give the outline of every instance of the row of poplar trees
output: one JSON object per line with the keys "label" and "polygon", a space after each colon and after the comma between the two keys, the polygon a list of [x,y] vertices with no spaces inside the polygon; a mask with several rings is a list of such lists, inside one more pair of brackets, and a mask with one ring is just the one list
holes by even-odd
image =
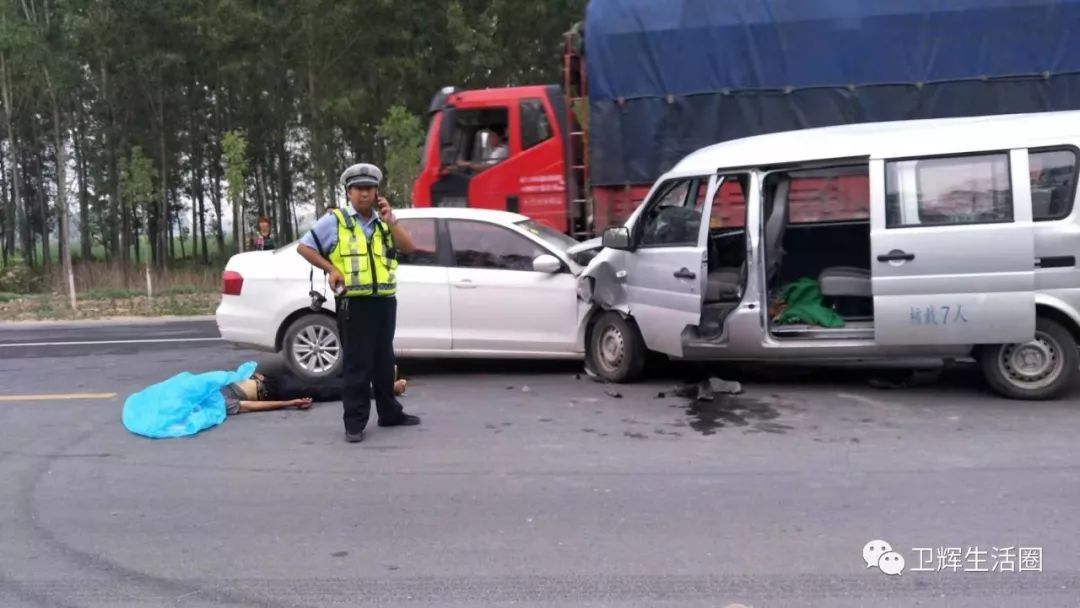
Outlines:
{"label": "row of poplar trees", "polygon": [[163,267],[183,257],[205,263],[243,248],[243,231],[228,226],[251,226],[252,216],[268,216],[280,243],[296,237],[299,213],[319,212],[342,197],[336,183],[343,166],[360,160],[391,161],[388,189],[396,204],[408,201],[408,184],[418,167],[427,104],[438,89],[447,85],[470,88],[558,82],[562,33],[583,17],[584,0],[7,0],[0,0],[0,259],[47,269],[60,262],[66,272],[74,260],[106,259],[116,263],[146,262]]}

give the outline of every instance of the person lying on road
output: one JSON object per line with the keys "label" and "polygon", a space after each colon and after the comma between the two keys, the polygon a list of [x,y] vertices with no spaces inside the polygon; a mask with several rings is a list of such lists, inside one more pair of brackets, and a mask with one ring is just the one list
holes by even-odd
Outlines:
{"label": "person lying on road", "polygon": [[[316,388],[299,386],[296,380],[290,375],[273,376],[269,379],[261,373],[255,373],[250,379],[234,382],[222,387],[221,391],[226,401],[226,414],[231,415],[260,411],[270,411],[288,408],[309,409],[317,396],[319,401],[332,401],[340,399],[340,394],[331,386]],[[397,365],[395,368],[394,395],[401,396],[407,388],[407,380],[398,377]]]}
{"label": "person lying on road", "polygon": [[298,409],[306,410],[310,408],[313,402],[313,398],[309,396],[290,399],[272,399],[271,390],[265,376],[257,372],[252,378],[232,383],[221,388],[221,392],[225,399],[227,415],[261,411],[270,411],[294,407]]}

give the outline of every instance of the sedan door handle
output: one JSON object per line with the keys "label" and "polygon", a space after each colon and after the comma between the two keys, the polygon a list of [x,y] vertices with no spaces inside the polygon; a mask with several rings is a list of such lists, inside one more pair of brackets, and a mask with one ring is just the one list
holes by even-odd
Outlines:
{"label": "sedan door handle", "polygon": [[458,282],[454,284],[454,287],[460,289],[474,289],[478,286],[472,282],[474,281],[468,279],[463,279]]}
{"label": "sedan door handle", "polygon": [[911,253],[907,253],[902,250],[893,250],[886,254],[878,255],[876,259],[880,262],[903,261],[911,261],[915,259],[915,254]]}
{"label": "sedan door handle", "polygon": [[685,267],[674,273],[674,278],[685,279],[696,279],[696,274],[690,271]]}

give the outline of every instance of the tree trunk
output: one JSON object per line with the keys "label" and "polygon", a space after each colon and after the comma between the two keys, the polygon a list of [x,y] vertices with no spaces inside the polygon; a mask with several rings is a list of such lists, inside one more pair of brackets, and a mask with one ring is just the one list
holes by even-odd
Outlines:
{"label": "tree trunk", "polygon": [[206,218],[205,195],[201,189],[197,200],[199,219],[199,226],[200,238],[202,246],[201,252],[204,265],[209,265],[210,261],[208,249],[206,230]]}
{"label": "tree trunk", "polygon": [[[109,196],[107,228],[108,232],[107,239],[109,256],[114,260],[118,258],[123,262],[128,261],[128,256],[125,235],[124,240],[125,246],[121,247],[121,225],[122,203],[120,195],[119,180],[116,152],[117,128],[114,111],[109,94],[107,73],[104,60],[100,68],[102,95],[108,115],[107,124],[102,130],[103,134],[102,145],[107,152],[109,179],[114,191]],[[127,282],[125,277],[125,288]]]}
{"label": "tree trunk", "polygon": [[[221,192],[221,160],[222,154],[221,150],[220,123],[215,120],[214,138],[210,147],[211,153],[211,175],[210,194],[211,202],[215,212],[215,219],[217,255],[224,260],[227,256],[223,226],[223,208]],[[215,117],[218,117],[217,104],[217,96],[221,94],[219,89],[215,94]]]}
{"label": "tree trunk", "polygon": [[2,263],[0,266],[7,267],[13,245],[8,238],[9,229],[13,224],[15,220],[9,192],[7,174],[7,163],[2,150],[0,150],[0,197],[3,203],[2,210],[0,216],[3,220],[0,224],[0,251],[2,251]]}
{"label": "tree trunk", "polygon": [[[39,218],[39,232],[42,242],[42,266],[46,276],[51,274],[52,267],[49,221],[49,215],[44,176],[44,165],[43,152],[39,151],[35,156],[35,189]],[[39,141],[36,132],[32,132],[33,141]]]}
{"label": "tree trunk", "polygon": [[174,234],[177,234],[181,242],[181,247],[183,247],[182,217],[179,212],[180,205],[178,196],[174,185],[169,192],[170,196],[168,206],[170,218],[168,235],[169,241],[169,260],[176,259]]}
{"label": "tree trunk", "polygon": [[[5,122],[11,155],[11,180],[13,196],[13,208],[11,234],[15,229],[16,218],[19,214],[19,209],[23,209],[23,225],[27,224],[29,214],[25,212],[25,204],[22,199],[18,169],[19,149],[13,126],[13,115],[11,81],[11,77],[7,65],[6,54],[0,53],[0,99],[3,103]],[[23,251],[24,257],[29,264],[31,251],[28,230],[23,232]]]}
{"label": "tree trunk", "polygon": [[262,166],[257,162],[253,163],[254,174],[253,176],[255,184],[256,207],[260,216],[270,217],[267,212],[266,199],[264,191],[264,182]]}
{"label": "tree trunk", "polygon": [[290,217],[291,183],[289,156],[285,143],[287,132],[286,126],[283,122],[281,135],[278,141],[278,207],[279,211],[278,216],[279,227],[278,235],[282,242],[291,242],[293,230]]}
{"label": "tree trunk", "polygon": [[199,239],[202,238],[202,256],[203,264],[210,264],[206,250],[206,217],[203,204],[203,170],[202,135],[199,130],[198,121],[194,119],[198,108],[194,108],[188,112],[188,132],[191,138],[191,259],[199,258]]}
{"label": "tree trunk", "polygon": [[310,22],[310,15],[305,20],[305,26],[308,32],[308,101],[310,116],[309,132],[310,136],[310,156],[311,172],[315,194],[315,217],[319,218],[324,214],[327,196],[324,179],[325,168],[324,164],[325,154],[322,146],[321,123],[317,99],[313,48],[314,44],[314,30]]}
{"label": "tree trunk", "polygon": [[164,87],[159,87],[158,92],[159,131],[159,142],[161,166],[160,174],[161,194],[161,205],[159,219],[160,224],[157,263],[164,268],[167,251],[166,243],[162,239],[171,234],[171,224],[169,220],[169,214],[167,171],[166,129],[164,106]]}
{"label": "tree trunk", "polygon": [[84,262],[89,262],[92,258],[93,235],[90,217],[87,166],[85,155],[85,124],[81,102],[76,102],[78,125],[74,144],[74,148],[79,186],[80,236],[81,256]]}
{"label": "tree trunk", "polygon": [[[193,236],[197,228],[199,238],[202,244],[201,252],[203,263],[209,265],[208,247],[206,235],[205,190],[204,182],[205,172],[201,136],[194,140],[193,150],[194,162],[193,193],[194,197],[193,206]],[[193,246],[193,257],[195,257],[197,246]]]}
{"label": "tree trunk", "polygon": [[154,265],[158,265],[158,258],[160,250],[159,244],[161,230],[158,224],[160,214],[158,201],[154,201],[145,212],[146,229],[145,230],[148,241],[148,253],[147,257]]}
{"label": "tree trunk", "polygon": [[66,171],[67,165],[65,128],[61,121],[60,103],[49,72],[46,68],[44,72],[48,88],[52,107],[56,163],[58,222],[59,252],[61,260],[62,270],[70,306],[74,311],[77,305],[72,263],[70,250],[66,182]]}
{"label": "tree trunk", "polygon": [[13,168],[13,173],[17,180],[16,188],[21,187],[24,192],[19,210],[21,217],[21,238],[23,258],[25,262],[31,266],[35,266],[35,241],[32,203],[29,196],[31,175],[30,166],[30,160],[23,153],[16,142],[15,148],[17,155],[21,160],[21,164],[24,168],[21,175]]}

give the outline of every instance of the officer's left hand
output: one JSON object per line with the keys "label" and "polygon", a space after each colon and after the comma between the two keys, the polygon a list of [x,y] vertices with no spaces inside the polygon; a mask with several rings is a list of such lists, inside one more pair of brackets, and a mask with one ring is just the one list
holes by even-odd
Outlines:
{"label": "officer's left hand", "polygon": [[381,196],[378,200],[379,216],[380,220],[385,223],[390,223],[393,221],[394,217],[393,211],[387,199]]}

